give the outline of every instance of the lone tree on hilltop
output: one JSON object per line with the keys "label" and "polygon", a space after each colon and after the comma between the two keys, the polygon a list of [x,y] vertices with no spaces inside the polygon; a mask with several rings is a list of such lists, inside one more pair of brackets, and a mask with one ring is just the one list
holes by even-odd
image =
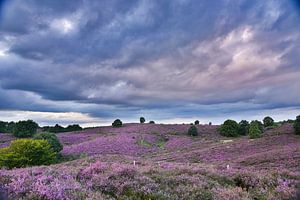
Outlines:
{"label": "lone tree on hilltop", "polygon": [[274,125],[274,120],[269,116],[268,116],[264,118],[263,121],[264,127],[269,127]]}
{"label": "lone tree on hilltop", "polygon": [[140,117],[140,123],[144,123],[145,122],[145,118],[144,117]]}

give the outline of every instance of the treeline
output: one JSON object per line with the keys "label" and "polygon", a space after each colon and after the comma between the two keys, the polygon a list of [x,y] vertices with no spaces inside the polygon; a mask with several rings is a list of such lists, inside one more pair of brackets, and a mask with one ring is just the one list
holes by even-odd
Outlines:
{"label": "treeline", "polygon": [[11,121],[11,122],[0,121],[0,133],[11,133],[17,136],[21,133],[22,134],[26,137],[27,133],[30,132],[29,135],[33,132],[35,132],[39,129],[44,132],[48,132],[55,133],[64,132],[79,131],[83,129],[80,125],[77,124],[69,125],[66,127],[61,126],[58,124],[57,124],[54,126],[48,126],[40,127],[37,123],[32,120],[24,120],[22,121],[15,122]]}
{"label": "treeline", "polygon": [[81,127],[77,124],[69,125],[65,128],[61,126],[58,124],[54,125],[56,126],[46,126],[42,127],[42,129],[43,131],[55,133],[64,132],[79,131],[83,129],[82,127]]}

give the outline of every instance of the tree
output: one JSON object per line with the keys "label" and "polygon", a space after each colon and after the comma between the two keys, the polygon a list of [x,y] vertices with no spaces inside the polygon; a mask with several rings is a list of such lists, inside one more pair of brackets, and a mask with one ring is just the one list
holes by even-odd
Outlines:
{"label": "tree", "polygon": [[116,119],[112,124],[113,127],[121,127],[122,125],[122,121],[120,119]]}
{"label": "tree", "polygon": [[188,130],[188,135],[193,136],[197,136],[198,135],[198,131],[196,126],[195,125],[191,125],[189,129]]}
{"label": "tree", "polygon": [[254,120],[255,123],[257,123],[259,128],[262,133],[264,132],[264,126],[262,122],[258,120]]}
{"label": "tree", "polygon": [[227,120],[223,123],[219,129],[220,134],[227,137],[236,137],[238,136],[239,126],[237,122],[233,120],[227,119],[229,120]]}
{"label": "tree", "polygon": [[193,123],[196,125],[199,125],[200,121],[199,123],[199,120],[197,120]]}
{"label": "tree", "polygon": [[295,133],[298,135],[300,135],[300,114],[299,116],[297,116],[295,121],[294,122],[294,126],[293,124],[295,131]]}
{"label": "tree", "polygon": [[249,122],[245,120],[243,120],[239,122],[239,129],[238,134],[241,135],[247,135],[249,132]]}
{"label": "tree", "polygon": [[6,133],[7,131],[7,127],[8,123],[3,121],[0,121],[0,133]]}
{"label": "tree", "polygon": [[34,135],[36,133],[38,126],[39,125],[35,122],[31,120],[26,120],[28,121],[20,121],[15,124],[15,127],[13,131],[14,136],[20,138],[30,137]]}
{"label": "tree", "polygon": [[50,145],[54,152],[59,153],[63,148],[63,147],[58,138],[56,135],[57,134],[47,132],[43,132],[41,133],[35,134],[33,138],[37,140],[46,140]]}
{"label": "tree", "polygon": [[82,126],[81,128],[78,124],[74,124],[72,125],[68,125],[67,128],[66,127],[64,131],[66,132],[77,131],[81,131],[82,130]]}
{"label": "tree", "polygon": [[270,117],[268,116],[264,118],[263,121],[264,127],[269,127],[274,125],[274,120]]}
{"label": "tree", "polygon": [[140,123],[144,123],[145,122],[145,118],[144,117],[140,117]]}
{"label": "tree", "polygon": [[250,123],[249,130],[249,137],[252,139],[261,137],[262,132],[259,127],[259,123],[257,121],[253,121]]}
{"label": "tree", "polygon": [[153,121],[148,122],[151,124],[155,124],[155,122]]}

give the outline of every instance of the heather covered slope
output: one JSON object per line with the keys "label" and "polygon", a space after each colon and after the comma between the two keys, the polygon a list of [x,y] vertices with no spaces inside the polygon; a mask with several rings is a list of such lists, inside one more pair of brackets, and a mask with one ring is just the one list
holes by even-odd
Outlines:
{"label": "heather covered slope", "polygon": [[292,126],[288,124],[266,132],[262,138],[250,140],[246,137],[234,138],[224,138],[217,133],[218,126],[198,125],[200,136],[191,138],[185,134],[190,125],[127,124],[121,128],[102,127],[78,132],[57,134],[64,145],[63,155],[67,156],[81,154],[87,157],[54,165],[10,170],[1,170],[0,182],[9,192],[11,199],[127,199],[277,199],[294,199],[300,179],[300,137],[293,134]]}

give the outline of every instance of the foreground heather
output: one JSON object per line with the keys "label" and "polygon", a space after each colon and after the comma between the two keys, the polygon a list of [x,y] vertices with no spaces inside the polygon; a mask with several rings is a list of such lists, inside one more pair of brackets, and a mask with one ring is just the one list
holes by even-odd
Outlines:
{"label": "foreground heather", "polygon": [[[10,170],[0,170],[0,184],[8,193],[10,199],[104,199],[229,199],[227,200],[252,199],[265,200],[294,199],[300,184],[300,138],[292,133],[291,125],[285,125],[273,130],[267,131],[262,138],[251,140],[246,137],[230,139],[219,136],[216,132],[216,126],[199,126],[200,136],[194,138],[184,135],[189,125],[144,125],[130,124],[118,129],[103,127],[80,132],[58,134],[64,145],[63,154],[68,156],[84,153],[90,157],[54,165]],[[7,141],[13,138],[2,137]]]}
{"label": "foreground heather", "polygon": [[296,193],[296,185],[299,184],[299,174],[291,172],[287,170],[279,170],[269,171],[261,170],[257,171],[248,169],[227,169],[221,170],[208,165],[198,164],[187,164],[171,162],[150,163],[144,160],[140,160],[135,166],[132,162],[133,157],[115,156],[100,157],[98,156],[71,162],[65,165],[63,164],[46,167],[39,167],[23,169],[19,169],[11,171],[1,170],[1,182],[9,192],[10,199],[275,199],[291,199]]}

